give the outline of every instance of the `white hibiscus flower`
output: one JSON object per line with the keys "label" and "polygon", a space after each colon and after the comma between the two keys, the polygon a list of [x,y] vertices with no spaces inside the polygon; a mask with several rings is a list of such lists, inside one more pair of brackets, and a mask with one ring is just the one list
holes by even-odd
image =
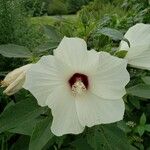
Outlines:
{"label": "white hibiscus flower", "polygon": [[28,70],[24,87],[30,91],[34,95],[37,100],[39,105],[43,106],[47,106],[52,109],[53,120],[52,124],[51,129],[54,134],[58,136],[71,133],[78,134],[82,132],[86,126],[90,127],[94,125],[105,123],[110,123],[118,121],[122,119],[124,114],[125,107],[122,98],[125,93],[125,86],[129,80],[129,75],[126,69],[126,60],[121,59],[104,52],[99,53],[93,50],[87,52],[87,46],[85,41],[79,38],[70,38],[64,37],[58,47],[54,52],[54,56],[51,55],[47,56],[43,56],[40,61],[35,64]]}
{"label": "white hibiscus flower", "polygon": [[9,96],[14,94],[19,91],[22,87],[25,81],[26,72],[31,66],[31,64],[27,64],[27,65],[21,67],[14,70],[7,74],[3,81],[1,81],[1,87],[7,87],[3,92],[4,94],[9,95]]}
{"label": "white hibiscus flower", "polygon": [[127,43],[123,41],[121,41],[120,46],[120,50],[124,50],[128,51],[126,56],[125,59],[127,59],[129,64],[134,67],[137,68],[145,69],[150,70],[150,24],[147,24],[139,23],[130,28],[129,29],[126,33],[124,37],[128,39],[130,43],[130,49]]}

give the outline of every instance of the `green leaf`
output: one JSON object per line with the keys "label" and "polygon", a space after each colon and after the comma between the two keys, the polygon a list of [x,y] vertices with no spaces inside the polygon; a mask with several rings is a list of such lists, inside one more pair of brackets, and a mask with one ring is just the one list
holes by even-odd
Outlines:
{"label": "green leaf", "polygon": [[147,84],[150,85],[150,77],[148,76],[144,76],[146,77],[142,77],[142,79],[146,85]]}
{"label": "green leaf", "polygon": [[141,117],[140,118],[140,125],[145,125],[146,121],[146,117],[144,113],[143,113]]}
{"label": "green leaf", "polygon": [[127,138],[122,130],[119,129],[116,125],[112,124],[108,125],[103,125],[99,126],[97,130],[95,130],[94,134],[93,132],[87,135],[87,139],[89,146],[90,144],[93,149],[94,147],[94,150],[115,150],[126,149],[130,149],[131,147],[131,146],[128,142]]}
{"label": "green leaf", "polygon": [[140,136],[142,136],[144,134],[145,130],[145,126],[141,125],[137,127],[137,130]]}
{"label": "green leaf", "polygon": [[59,41],[63,38],[61,36],[58,32],[53,26],[45,25],[44,28],[44,30],[46,34],[49,38],[51,41],[56,42],[61,42]]}
{"label": "green leaf", "polygon": [[42,116],[34,118],[34,115],[33,118],[29,119],[28,119],[24,122],[22,122],[24,123],[14,128],[9,130],[9,132],[13,133],[17,133],[31,136],[34,129],[37,123],[38,123],[44,118]]}
{"label": "green leaf", "polygon": [[127,93],[130,95],[137,96],[142,98],[146,98],[149,99],[150,97],[150,85],[143,84],[140,84],[136,85],[127,89]]}
{"label": "green leaf", "polygon": [[46,52],[44,51],[55,49],[58,45],[60,43],[56,42],[50,41],[49,42],[42,44],[35,48],[35,51],[38,52]]}
{"label": "green leaf", "polygon": [[106,28],[103,28],[97,31],[98,35],[100,33],[109,37],[116,41],[121,40],[125,40],[123,41],[127,42],[127,43],[130,48],[130,41],[129,43],[128,39],[124,38],[124,35],[122,34],[123,33],[115,29],[104,27]]}
{"label": "green leaf", "polygon": [[6,109],[0,116],[0,133],[6,131],[10,131],[11,133],[11,130],[16,130],[14,129],[18,127],[23,131],[19,131],[23,133],[24,133],[25,129],[20,127],[24,125],[24,123],[25,123],[29,122],[28,126],[30,128],[29,124],[30,124],[30,121],[34,121],[32,120],[37,117],[42,113],[43,113],[44,110],[45,109],[37,105],[36,101],[34,100],[29,99],[25,99]]}
{"label": "green leaf", "polygon": [[28,150],[29,145],[29,141],[31,139],[27,136],[22,136],[11,146],[10,150]]}
{"label": "green leaf", "polygon": [[150,132],[150,124],[146,124],[145,126],[145,130],[149,132]]}
{"label": "green leaf", "polygon": [[106,28],[103,28],[97,31],[100,33],[104,35],[108,36],[114,40],[122,40],[124,38],[123,34],[119,31],[118,30],[105,27]]}
{"label": "green leaf", "polygon": [[121,120],[122,121],[117,122],[117,127],[121,129],[123,132],[128,133],[132,131],[126,124],[125,121]]}
{"label": "green leaf", "polygon": [[120,58],[124,58],[126,55],[128,51],[122,50],[120,51],[118,51],[115,53],[115,57],[116,56]]}
{"label": "green leaf", "polygon": [[7,44],[5,45],[0,45],[0,54],[6,57],[10,57],[21,58],[27,58],[31,56],[32,54],[26,47],[13,44]]}
{"label": "green leaf", "polygon": [[31,138],[29,146],[29,150],[40,150],[47,144],[49,140],[53,138],[54,136],[51,132],[50,128],[51,126],[51,120],[48,116],[47,118],[38,123],[35,128],[31,137]]}
{"label": "green leaf", "polygon": [[78,150],[94,150],[92,148],[87,142],[86,138],[80,137],[81,138],[76,138],[78,139],[74,141],[70,144],[74,147],[76,147],[73,149]]}

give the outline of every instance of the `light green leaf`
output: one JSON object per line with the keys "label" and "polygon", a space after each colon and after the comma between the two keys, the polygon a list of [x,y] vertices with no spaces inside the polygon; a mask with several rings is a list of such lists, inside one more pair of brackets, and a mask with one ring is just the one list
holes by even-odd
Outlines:
{"label": "light green leaf", "polygon": [[45,25],[44,28],[44,30],[49,39],[54,42],[60,42],[60,41],[62,38],[60,34],[58,32],[53,26]]}
{"label": "light green leaf", "polygon": [[26,124],[28,121],[28,126],[30,129],[29,122],[34,120],[31,120],[37,117],[42,113],[43,113],[44,109],[44,108],[38,106],[35,100],[27,99],[25,99],[6,109],[0,116],[0,133],[6,131],[10,131],[11,133],[11,130],[15,130],[15,128],[19,127],[20,130],[21,128],[21,132],[19,129],[19,133],[24,133],[26,129],[20,127],[23,126],[24,126],[24,122]]}
{"label": "light green leaf", "polygon": [[146,85],[147,84],[150,85],[150,77],[148,76],[144,77],[142,77],[142,79]]}
{"label": "light green leaf", "polygon": [[140,125],[145,125],[146,121],[146,117],[144,113],[143,113],[141,117],[140,118]]}
{"label": "light green leaf", "polygon": [[46,52],[44,51],[55,49],[58,45],[60,43],[56,42],[50,41],[49,42],[42,44],[35,48],[35,51],[38,52]]}
{"label": "light green leaf", "polygon": [[51,126],[51,120],[48,116],[47,118],[38,123],[35,128],[31,137],[31,138],[29,146],[29,150],[40,150],[47,144],[49,140],[53,138],[54,136],[51,132],[50,128]]}
{"label": "light green leaf", "polygon": [[93,149],[94,147],[94,150],[114,150],[127,149],[131,149],[131,145],[129,144],[127,139],[125,135],[122,130],[119,129],[116,125],[112,124],[108,125],[103,125],[99,126],[98,130],[95,130],[94,134],[93,132],[87,135],[87,140],[89,145],[90,144]]}
{"label": "light green leaf", "polygon": [[32,54],[26,47],[13,44],[6,44],[4,45],[0,45],[0,54],[6,57],[10,57],[21,58],[27,58],[31,56]]}
{"label": "light green leaf", "polygon": [[124,58],[126,56],[127,52],[128,51],[122,50],[121,51],[117,51],[115,54],[115,56],[119,57],[120,58]]}
{"label": "light green leaf", "polygon": [[150,85],[143,84],[140,84],[136,85],[127,89],[127,93],[130,95],[137,96],[142,98],[146,98],[149,99],[150,97]]}
{"label": "light green leaf", "polygon": [[144,134],[145,130],[145,126],[140,125],[140,126],[137,127],[137,130],[140,136],[142,136]]}

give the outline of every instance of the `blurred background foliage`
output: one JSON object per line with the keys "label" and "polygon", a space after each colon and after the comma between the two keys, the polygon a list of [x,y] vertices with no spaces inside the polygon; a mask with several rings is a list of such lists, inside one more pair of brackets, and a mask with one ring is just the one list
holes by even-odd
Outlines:
{"label": "blurred background foliage", "polygon": [[[119,40],[115,40],[101,33],[101,29],[105,27],[115,29],[123,34],[127,31],[127,29],[137,23],[143,22],[144,23],[150,23],[150,1],[146,0],[0,0],[0,45],[6,44],[10,43],[27,47],[32,52],[32,56],[29,58],[7,58],[1,55],[0,56],[0,76],[2,81],[7,72],[24,64],[38,61],[40,56],[47,54],[52,54],[52,50],[57,46],[63,36],[74,37],[80,37],[86,40],[88,44],[88,49],[94,49],[98,51],[105,51],[114,54],[119,44]],[[150,96],[142,99],[137,93],[133,96],[128,95],[124,97],[126,104],[126,112],[124,121],[119,122],[117,125],[127,136],[129,141],[136,149],[143,150],[150,150],[150,126],[149,128],[150,120],[150,101],[149,103]],[[101,150],[95,146],[87,136],[88,144],[83,140],[84,136],[75,137],[71,135],[72,136],[64,136],[60,138],[53,137],[53,139],[48,142],[43,149],[55,149],[73,150],[71,149],[83,150],[83,145],[87,145],[87,149],[91,150],[94,149]],[[0,150],[17,150],[28,149],[29,141],[30,140],[29,136],[16,134],[17,132],[13,131],[0,133]],[[0,113],[9,105],[13,105],[16,101],[20,101],[24,97],[28,98],[27,92],[23,90],[13,96],[9,97],[2,94],[2,87],[0,90]],[[143,77],[150,75],[149,71],[143,71],[136,69],[128,68],[131,74],[132,82],[128,85],[129,87],[138,83],[143,83]],[[92,133],[87,128],[87,132]],[[125,149],[118,149],[121,150],[127,150]]]}

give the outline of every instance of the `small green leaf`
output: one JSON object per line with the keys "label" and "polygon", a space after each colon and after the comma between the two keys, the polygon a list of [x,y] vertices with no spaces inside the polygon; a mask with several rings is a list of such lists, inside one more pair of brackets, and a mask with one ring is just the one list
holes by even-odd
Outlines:
{"label": "small green leaf", "polygon": [[149,132],[150,132],[150,124],[146,124],[145,126],[145,130]]}
{"label": "small green leaf", "polygon": [[140,118],[140,125],[145,125],[146,121],[146,117],[144,113],[143,113],[141,117]]}
{"label": "small green leaf", "polygon": [[117,51],[115,54],[115,56],[119,57],[120,58],[124,58],[127,54],[128,51],[122,50],[121,51]]}
{"label": "small green leaf", "polygon": [[10,57],[21,58],[27,58],[31,56],[32,54],[26,47],[13,44],[7,44],[5,45],[0,45],[0,54],[6,57]]}
{"label": "small green leaf", "polygon": [[150,77],[148,76],[144,76],[146,77],[142,77],[142,79],[146,85],[147,84],[150,85]]}
{"label": "small green leaf", "polygon": [[136,85],[127,89],[127,93],[130,95],[137,96],[142,98],[146,98],[149,99],[150,97],[150,85],[143,84],[140,84]]}
{"label": "small green leaf", "polygon": [[41,150],[49,141],[49,140],[53,138],[54,136],[51,132],[50,128],[51,126],[51,119],[48,117],[44,119],[36,125],[36,126],[31,137],[30,143],[29,146],[29,150]]}
{"label": "small green leaf", "polygon": [[145,126],[141,126],[143,125],[139,126],[138,125],[137,130],[140,136],[142,136],[144,134],[145,130]]}

